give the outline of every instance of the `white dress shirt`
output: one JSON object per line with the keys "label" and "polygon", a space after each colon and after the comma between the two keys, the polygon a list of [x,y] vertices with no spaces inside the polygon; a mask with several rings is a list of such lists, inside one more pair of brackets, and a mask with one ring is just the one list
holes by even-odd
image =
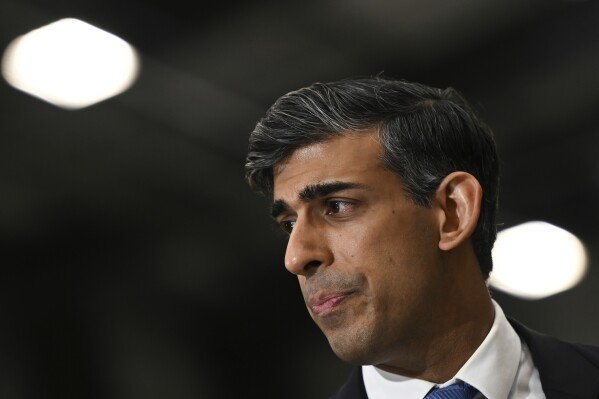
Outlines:
{"label": "white dress shirt", "polygon": [[479,392],[475,398],[500,399],[545,399],[541,385],[538,371],[533,362],[529,349],[519,337],[507,320],[499,305],[493,300],[495,311],[494,322],[488,334],[482,343],[452,379],[442,384],[407,377],[390,373],[373,366],[362,366],[363,377],[366,390],[369,399],[421,399],[435,386],[444,387],[460,380],[465,382],[476,388]]}

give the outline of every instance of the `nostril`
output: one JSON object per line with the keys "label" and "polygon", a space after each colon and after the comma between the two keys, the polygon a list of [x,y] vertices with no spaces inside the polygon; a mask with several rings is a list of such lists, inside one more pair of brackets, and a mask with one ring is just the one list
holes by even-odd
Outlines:
{"label": "nostril", "polygon": [[316,260],[315,260],[308,262],[304,267],[305,270],[313,269],[314,268],[318,268],[322,263],[323,262]]}

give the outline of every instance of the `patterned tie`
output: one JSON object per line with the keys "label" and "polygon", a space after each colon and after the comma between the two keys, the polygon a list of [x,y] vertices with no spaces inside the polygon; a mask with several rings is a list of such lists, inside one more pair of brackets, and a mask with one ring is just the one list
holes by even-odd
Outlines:
{"label": "patterned tie", "polygon": [[443,388],[434,388],[426,395],[424,399],[472,399],[476,394],[478,392],[477,389],[464,382],[460,381],[458,382]]}

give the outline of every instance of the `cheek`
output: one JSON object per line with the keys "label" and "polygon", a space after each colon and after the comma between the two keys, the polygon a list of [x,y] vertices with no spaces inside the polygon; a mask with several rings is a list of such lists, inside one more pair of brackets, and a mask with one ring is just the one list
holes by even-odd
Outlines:
{"label": "cheek", "polygon": [[350,265],[353,271],[359,271],[375,249],[374,243],[377,239],[373,235],[374,232],[369,230],[365,225],[355,225],[341,231],[332,232],[327,238],[334,256],[335,262],[339,265],[345,265],[344,268]]}
{"label": "cheek", "polygon": [[431,225],[425,217],[400,218],[395,215],[379,223],[377,228],[373,227],[364,230],[360,236],[360,241],[356,243],[356,248],[360,248],[360,256],[364,257],[371,275],[375,278],[383,280],[382,284],[391,284],[408,290],[412,284],[421,284],[421,280],[426,279],[429,269],[434,267],[438,246],[438,241],[435,237],[434,230]]}
{"label": "cheek", "polygon": [[305,285],[305,276],[298,275],[298,280],[302,294],[304,293]]}
{"label": "cheek", "polygon": [[322,239],[327,240],[329,248],[332,252],[337,265],[345,270],[364,274],[368,279],[383,278],[391,278],[395,275],[401,275],[415,269],[422,269],[423,264],[429,264],[433,257],[438,243],[434,236],[434,230],[425,212],[390,212],[384,214],[372,212],[359,222],[345,228],[332,231]]}
{"label": "cheek", "polygon": [[363,223],[354,225],[351,229],[346,229],[341,232],[336,232],[328,237],[333,253],[336,266],[346,272],[363,275],[370,286],[378,285],[377,280],[385,279],[385,276],[389,274],[397,258],[401,256],[398,252],[397,241],[401,241],[403,237],[394,236],[385,223]]}

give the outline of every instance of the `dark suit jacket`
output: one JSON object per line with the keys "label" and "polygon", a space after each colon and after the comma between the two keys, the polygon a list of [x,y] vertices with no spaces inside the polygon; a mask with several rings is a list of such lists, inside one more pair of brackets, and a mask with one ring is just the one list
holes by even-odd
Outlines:
{"label": "dark suit jacket", "polygon": [[[509,320],[514,329],[529,347],[535,365],[539,371],[542,387],[547,399],[599,399],[599,347],[568,343],[547,335],[541,334],[529,329],[516,321]],[[330,399],[367,399],[362,377],[361,367],[355,367],[346,383],[333,395]]]}

